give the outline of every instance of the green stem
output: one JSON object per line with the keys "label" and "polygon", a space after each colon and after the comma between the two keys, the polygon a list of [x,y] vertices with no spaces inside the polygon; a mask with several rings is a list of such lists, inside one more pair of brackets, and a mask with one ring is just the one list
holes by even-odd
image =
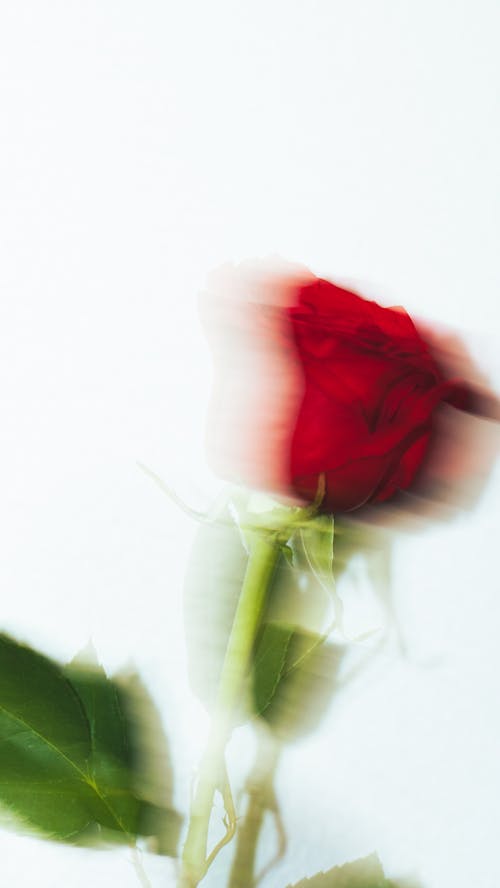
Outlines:
{"label": "green stem", "polygon": [[280,551],[275,535],[254,534],[243,585],[235,615],[221,675],[214,715],[206,751],[203,757],[191,806],[189,827],[183,854],[179,888],[195,888],[204,876],[207,868],[207,840],[215,792],[223,786],[225,766],[224,761],[224,751],[233,726],[234,712],[239,704],[253,649],[264,611],[271,579]]}
{"label": "green stem", "polygon": [[246,888],[257,885],[263,874],[257,875],[256,868],[257,847],[266,812],[271,812],[274,816],[278,830],[279,845],[276,855],[266,866],[265,873],[283,856],[286,841],[283,831],[273,784],[281,747],[271,733],[261,726],[257,725],[257,747],[254,765],[246,784],[247,805],[244,817],[238,824],[236,846],[229,881],[229,888]]}

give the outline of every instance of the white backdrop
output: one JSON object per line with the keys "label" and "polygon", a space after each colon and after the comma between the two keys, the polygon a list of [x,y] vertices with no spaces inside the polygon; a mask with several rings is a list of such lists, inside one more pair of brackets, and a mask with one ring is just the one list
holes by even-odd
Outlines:
{"label": "white backdrop", "polygon": [[[329,277],[354,283],[364,292],[459,328],[497,388],[500,375],[492,337],[498,317],[498,77],[498,6],[491,0],[360,0],[216,1],[4,0],[0,13],[0,177],[1,409],[0,512],[2,605],[0,627],[64,660],[91,640],[110,671],[134,661],[155,697],[173,745],[177,806],[185,810],[189,778],[203,745],[204,714],[187,687],[181,608],[182,581],[194,528],[135,466],[141,459],[198,505],[219,489],[204,460],[203,434],[210,379],[209,354],[197,316],[197,296],[208,272],[219,263],[275,253]],[[498,473],[473,511],[401,543],[396,552],[397,588],[409,643],[422,659],[438,658],[432,671],[387,655],[356,688],[333,707],[320,732],[289,751],[280,767],[278,788],[290,844],[288,855],[262,888],[283,888],[288,882],[377,849],[388,875],[414,874],[425,888],[497,888],[500,877],[496,836],[500,814],[498,533],[494,522],[499,486]],[[0,878],[4,883],[49,888],[138,884],[126,853],[77,850],[1,832]],[[171,862],[150,858],[145,865],[154,886],[175,885]],[[239,739],[250,757],[251,742]]]}

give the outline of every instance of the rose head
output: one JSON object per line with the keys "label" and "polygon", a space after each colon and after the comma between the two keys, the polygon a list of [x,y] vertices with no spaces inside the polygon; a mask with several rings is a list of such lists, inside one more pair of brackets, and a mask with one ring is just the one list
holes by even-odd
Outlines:
{"label": "rose head", "polygon": [[[313,501],[323,478],[325,489],[322,509],[332,513],[347,512],[391,498],[397,491],[409,489],[426,457],[433,430],[433,418],[443,402],[465,410],[477,409],[473,391],[455,378],[449,378],[434,356],[426,338],[403,309],[383,307],[333,283],[296,271],[288,275],[260,276],[237,276],[239,289],[251,293],[251,301],[233,300],[235,278],[229,282],[229,298],[215,301],[228,329],[231,355],[219,364],[219,395],[226,421],[221,423],[221,410],[216,417],[219,434],[216,446],[220,474],[269,491]],[[234,443],[234,428],[241,434],[239,446]]]}
{"label": "rose head", "polygon": [[298,353],[305,377],[305,388],[290,446],[290,475],[294,490],[308,499],[314,496],[320,475],[324,473],[326,486],[325,507],[334,512],[350,511],[366,504],[387,500],[396,492],[409,487],[423,461],[430,439],[433,414],[443,400],[459,407],[467,407],[468,393],[458,382],[444,379],[427,346],[408,314],[400,308],[385,308],[324,280],[315,280],[299,289],[297,306],[290,309],[289,314]]}

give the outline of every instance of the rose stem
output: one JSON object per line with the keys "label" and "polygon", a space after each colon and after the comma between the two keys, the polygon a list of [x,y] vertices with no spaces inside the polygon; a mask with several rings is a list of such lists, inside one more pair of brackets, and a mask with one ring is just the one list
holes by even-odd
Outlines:
{"label": "rose stem", "polygon": [[[279,743],[261,724],[257,729],[257,748],[254,765],[246,784],[247,805],[244,818],[238,825],[236,848],[229,880],[229,888],[247,888],[256,884],[283,855],[286,843],[283,832],[273,785],[274,777],[281,750]],[[257,874],[255,869],[257,846],[265,815],[269,811],[273,813],[278,827],[279,843],[277,854],[266,866],[264,873]]]}
{"label": "rose stem", "polygon": [[248,671],[251,655],[266,603],[267,593],[280,550],[276,535],[256,533],[253,538],[242,588],[233,623],[223,666],[212,723],[206,750],[201,762],[196,786],[191,806],[189,826],[183,853],[179,888],[196,888],[206,872],[208,831],[215,792],[221,786],[224,770],[224,750],[232,729],[232,721],[235,708],[239,704],[244,681]]}

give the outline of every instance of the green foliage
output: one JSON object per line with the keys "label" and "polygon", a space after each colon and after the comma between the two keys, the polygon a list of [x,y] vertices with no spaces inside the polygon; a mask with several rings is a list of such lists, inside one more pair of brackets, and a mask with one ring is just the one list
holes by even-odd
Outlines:
{"label": "green foliage", "polygon": [[294,538],[294,553],[298,563],[303,566],[308,565],[316,575],[327,581],[331,580],[333,575],[334,539],[334,521],[332,516],[321,515],[306,521]]}
{"label": "green foliage", "polygon": [[294,634],[293,628],[277,623],[269,623],[263,627],[254,657],[253,686],[253,698],[255,714],[259,715],[265,712],[272,700],[282,677],[286,662],[288,649]]}
{"label": "green foliage", "polygon": [[240,532],[228,510],[226,506],[220,510],[215,523],[201,525],[196,534],[185,581],[184,596],[184,611],[190,682],[193,690],[203,704],[210,710],[214,702],[218,688],[229,637],[246,570],[247,556]]}
{"label": "green foliage", "polygon": [[342,649],[327,642],[324,636],[278,623],[265,623],[262,629],[256,647],[252,680],[253,713],[263,718],[282,742],[289,742],[314,730],[324,713],[334,692]]}
{"label": "green foliage", "polygon": [[[333,519],[326,516],[315,516],[290,524],[290,541],[278,541],[280,552],[276,569],[268,593],[265,617],[255,645],[245,693],[242,694],[240,711],[235,715],[235,723],[241,723],[256,716],[264,717],[283,740],[299,736],[310,729],[317,722],[334,687],[340,650],[326,643],[322,631],[332,614]],[[225,503],[213,524],[203,525],[197,533],[186,580],[184,604],[191,684],[196,693],[210,711],[215,699],[231,629],[247,566],[249,540],[239,527],[234,514]],[[272,525],[272,520],[278,521],[273,512],[262,519]]]}
{"label": "green foliage", "polygon": [[[64,669],[48,658],[2,634],[0,640],[0,803],[17,821],[54,839],[71,842],[113,838],[132,844],[138,836],[153,835],[157,837],[159,849],[165,853],[175,853],[176,835],[179,830],[179,817],[167,808],[156,808],[141,795],[138,761],[134,748],[134,723],[118,685],[108,679],[102,669],[72,665]],[[171,839],[165,840],[165,827],[168,822]]]}
{"label": "green foliage", "polygon": [[287,888],[391,888],[391,883],[386,880],[380,861],[375,854],[357,861],[336,867],[326,872],[322,872],[310,878],[305,879]]}

